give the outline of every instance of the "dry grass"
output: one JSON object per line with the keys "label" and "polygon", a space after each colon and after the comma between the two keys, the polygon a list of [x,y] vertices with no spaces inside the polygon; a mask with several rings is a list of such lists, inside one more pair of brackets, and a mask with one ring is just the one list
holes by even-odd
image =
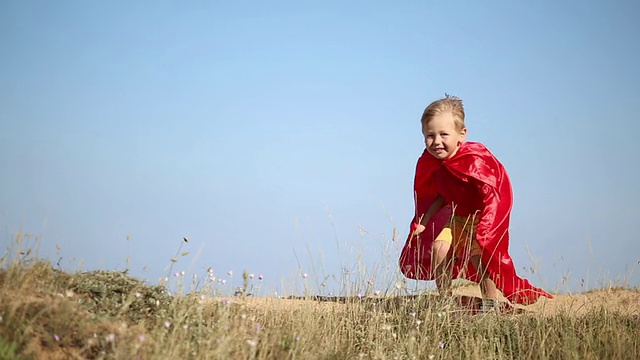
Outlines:
{"label": "dry grass", "polygon": [[[444,299],[431,292],[415,296],[390,296],[274,298],[250,296],[253,276],[243,273],[243,286],[227,296],[216,287],[210,272],[209,284],[194,288],[189,295],[170,295],[164,286],[150,286],[119,271],[64,272],[56,269],[48,262],[31,256],[31,250],[24,249],[18,237],[16,244],[21,250],[6,253],[0,260],[0,359],[458,359],[462,358],[511,359],[640,359],[640,290],[617,287],[570,295],[556,295],[554,299],[543,299],[531,306],[511,308],[503,315],[474,316],[468,305],[478,303],[478,286],[458,280],[454,298]],[[185,238],[170,265],[176,262]],[[401,294],[409,289],[396,289]]]}
{"label": "dry grass", "polygon": [[[640,316],[638,310],[640,292],[629,289],[612,289],[571,296],[567,295],[526,308],[521,314],[484,317],[454,314],[444,311],[445,304],[434,295],[410,297],[346,298],[341,301],[243,297],[209,297],[199,294],[171,297],[160,287],[147,286],[121,272],[110,271],[67,273],[56,270],[46,261],[21,259],[3,267],[0,272],[0,358],[71,359],[418,359],[482,358],[491,359],[635,359],[640,357]],[[457,289],[461,293],[472,296],[477,289],[468,286]]]}

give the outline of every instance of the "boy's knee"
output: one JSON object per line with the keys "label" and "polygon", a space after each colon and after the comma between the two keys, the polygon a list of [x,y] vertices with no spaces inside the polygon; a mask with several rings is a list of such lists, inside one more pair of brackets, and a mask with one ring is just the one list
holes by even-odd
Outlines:
{"label": "boy's knee", "polygon": [[441,264],[444,259],[446,259],[451,247],[451,245],[449,242],[445,241],[436,240],[433,244],[432,249],[432,256],[435,261],[437,265]]}

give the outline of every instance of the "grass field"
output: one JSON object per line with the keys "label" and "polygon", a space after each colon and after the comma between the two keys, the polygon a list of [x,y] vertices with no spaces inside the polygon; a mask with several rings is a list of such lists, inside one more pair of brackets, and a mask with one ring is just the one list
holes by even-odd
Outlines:
{"label": "grass field", "polygon": [[[432,293],[412,297],[378,296],[345,298],[334,301],[330,299],[257,297],[243,295],[222,297],[205,292],[171,296],[161,287],[148,285],[119,271],[65,272],[56,269],[45,260],[24,258],[4,262],[0,274],[0,359],[423,359],[640,359],[640,291],[636,289],[612,288],[574,295],[559,295],[519,309],[518,314],[475,316],[446,311],[450,303]],[[457,295],[471,297],[479,295],[474,285],[456,288]]]}

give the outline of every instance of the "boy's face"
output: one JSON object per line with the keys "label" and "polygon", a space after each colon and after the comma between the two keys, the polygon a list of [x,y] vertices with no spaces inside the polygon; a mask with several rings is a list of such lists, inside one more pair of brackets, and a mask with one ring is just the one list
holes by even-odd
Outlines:
{"label": "boy's face", "polygon": [[454,118],[452,113],[447,111],[437,115],[423,125],[422,130],[424,136],[427,151],[436,158],[440,160],[448,159],[455,155],[459,147],[466,137],[466,128],[457,129],[455,123]]}

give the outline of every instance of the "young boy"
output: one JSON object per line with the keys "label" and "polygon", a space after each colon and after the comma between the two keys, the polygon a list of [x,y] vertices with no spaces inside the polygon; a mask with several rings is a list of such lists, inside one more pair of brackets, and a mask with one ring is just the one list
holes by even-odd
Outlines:
{"label": "young boy", "polygon": [[407,277],[423,280],[435,280],[440,293],[448,294],[452,278],[463,277],[479,283],[483,298],[482,310],[488,310],[496,306],[500,290],[510,302],[522,304],[532,304],[541,296],[552,297],[546,291],[532,286],[527,280],[517,276],[513,262],[508,252],[509,240],[509,221],[512,204],[512,189],[505,168],[484,145],[474,142],[466,142],[465,116],[462,101],[458,98],[447,95],[442,99],[433,102],[425,109],[421,121],[426,148],[417,164],[414,184],[416,211],[410,234],[400,259],[401,270]]}

